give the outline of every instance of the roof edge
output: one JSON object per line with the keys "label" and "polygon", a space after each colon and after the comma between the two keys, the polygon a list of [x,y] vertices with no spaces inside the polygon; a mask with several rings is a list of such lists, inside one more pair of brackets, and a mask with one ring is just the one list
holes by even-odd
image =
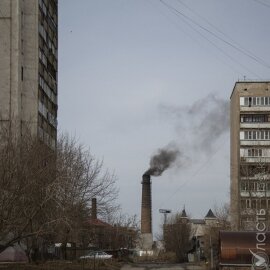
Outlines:
{"label": "roof edge", "polygon": [[253,80],[255,81],[248,80],[250,81],[242,81],[238,80],[240,81],[235,82],[232,92],[230,96],[230,100],[231,99],[234,92],[235,88],[238,83],[270,83],[270,80],[259,81]]}

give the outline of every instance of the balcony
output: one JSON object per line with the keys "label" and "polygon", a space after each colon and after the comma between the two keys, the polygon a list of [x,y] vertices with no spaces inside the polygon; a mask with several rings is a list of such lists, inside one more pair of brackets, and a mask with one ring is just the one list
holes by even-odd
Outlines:
{"label": "balcony", "polygon": [[246,129],[244,128],[251,129],[265,129],[270,128],[270,122],[256,123],[244,122],[246,123],[240,123],[240,129]]}
{"label": "balcony", "polygon": [[240,106],[240,112],[270,112],[270,107],[268,106],[255,106],[251,107],[245,106]]}
{"label": "balcony", "polygon": [[270,191],[240,191],[240,196],[244,198],[248,198],[252,197],[253,198],[270,198]]}
{"label": "balcony", "polygon": [[270,146],[270,141],[268,140],[240,140],[240,146]]}
{"label": "balcony", "polygon": [[241,163],[259,163],[263,164],[266,163],[270,163],[270,157],[241,157],[240,160]]}
{"label": "balcony", "polygon": [[247,208],[245,210],[244,208],[241,212],[241,215],[245,215],[244,216],[248,215],[252,215],[256,214],[256,210],[255,209]]}

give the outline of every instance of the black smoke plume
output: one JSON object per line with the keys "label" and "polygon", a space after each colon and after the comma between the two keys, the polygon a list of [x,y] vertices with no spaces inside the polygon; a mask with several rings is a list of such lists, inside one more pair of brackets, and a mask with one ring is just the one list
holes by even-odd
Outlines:
{"label": "black smoke plume", "polygon": [[174,149],[162,148],[164,149],[159,149],[156,154],[151,157],[150,163],[150,167],[144,174],[146,175],[159,176],[167,169],[173,165],[179,155],[180,155],[180,151],[178,149]]}
{"label": "black smoke plume", "polygon": [[191,152],[210,154],[212,151],[215,144],[221,136],[229,130],[229,101],[218,97],[215,93],[210,93],[205,97],[187,106],[177,106],[161,105],[160,107],[162,115],[165,116],[166,120],[172,121],[176,132],[181,140],[177,140],[176,143],[184,154],[188,157],[188,153],[183,149],[188,147]]}
{"label": "black smoke plume", "polygon": [[161,105],[160,107],[162,115],[165,116],[166,121],[171,121],[175,128],[178,139],[174,141],[164,148],[158,150],[156,154],[150,159],[150,168],[144,173],[148,175],[159,176],[167,169],[174,165],[180,167],[184,167],[189,162],[194,162],[201,153],[208,155],[212,153],[215,144],[224,133],[228,132],[229,128],[229,101],[218,97],[215,93],[210,93],[205,97],[187,106],[177,106]]}

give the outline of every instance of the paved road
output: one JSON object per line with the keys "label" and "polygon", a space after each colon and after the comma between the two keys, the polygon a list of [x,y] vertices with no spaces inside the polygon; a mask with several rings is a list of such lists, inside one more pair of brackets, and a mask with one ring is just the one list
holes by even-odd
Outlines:
{"label": "paved road", "polygon": [[188,264],[138,264],[136,265],[125,265],[120,269],[123,270],[154,270],[158,269],[165,270],[205,270],[205,268],[201,266]]}

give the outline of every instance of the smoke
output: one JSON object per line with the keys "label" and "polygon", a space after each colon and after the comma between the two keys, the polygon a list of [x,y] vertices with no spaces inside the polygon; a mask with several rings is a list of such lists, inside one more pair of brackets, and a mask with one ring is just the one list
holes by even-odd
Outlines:
{"label": "smoke", "polygon": [[214,93],[210,93],[205,97],[195,102],[189,106],[174,106],[162,105],[160,108],[163,115],[169,120],[173,120],[176,132],[179,137],[181,136],[181,140],[177,140],[178,145],[186,147],[188,146],[191,151],[196,151],[208,154],[212,152],[215,144],[223,134],[225,134],[229,129],[229,101],[220,98]]}
{"label": "smoke", "polygon": [[175,162],[177,158],[180,154],[180,151],[177,149],[169,149],[169,146],[166,147],[162,149],[158,149],[157,153],[151,157],[150,164],[150,168],[143,174],[148,175],[159,176]]}
{"label": "smoke", "polygon": [[178,139],[171,143],[166,147],[158,150],[156,154],[150,158],[150,167],[144,174],[159,176],[167,169],[175,165],[179,167],[185,166],[185,162],[182,162],[181,158],[185,157],[186,160],[195,160],[201,153],[208,155],[212,153],[216,143],[220,138],[224,134],[229,130],[229,101],[220,98],[214,93],[210,93],[205,97],[188,106],[178,106],[160,105],[160,111],[167,121],[172,122],[176,132]]}

